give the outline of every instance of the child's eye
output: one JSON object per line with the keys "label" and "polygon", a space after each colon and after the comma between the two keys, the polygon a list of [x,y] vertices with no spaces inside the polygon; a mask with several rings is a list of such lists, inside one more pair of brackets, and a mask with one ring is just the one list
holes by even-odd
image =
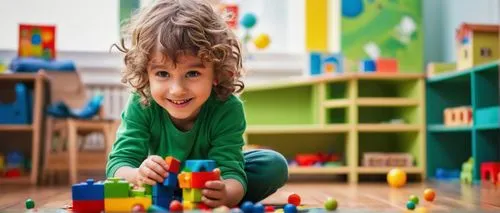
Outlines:
{"label": "child's eye", "polygon": [[197,71],[190,71],[186,73],[186,77],[196,77],[200,75],[201,74]]}
{"label": "child's eye", "polygon": [[156,71],[156,76],[163,78],[169,77],[169,73],[166,71],[158,71],[157,73]]}

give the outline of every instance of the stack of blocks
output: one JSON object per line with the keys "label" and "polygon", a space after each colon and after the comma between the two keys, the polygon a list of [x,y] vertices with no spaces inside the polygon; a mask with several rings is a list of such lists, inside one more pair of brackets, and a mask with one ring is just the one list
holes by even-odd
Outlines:
{"label": "stack of blocks", "polygon": [[206,209],[206,207],[201,201],[202,194],[201,192],[204,187],[207,181],[216,180],[220,180],[220,170],[216,169],[216,165],[215,161],[211,160],[187,160],[185,166],[184,170],[178,175],[179,185],[182,190],[183,200],[183,210]]}
{"label": "stack of blocks", "polygon": [[165,160],[168,166],[168,171],[167,169],[168,174],[163,183],[159,183],[153,186],[152,193],[153,204],[168,209],[171,201],[172,201],[174,196],[174,192],[177,188],[178,184],[178,181],[177,177],[179,172],[180,166],[180,161],[170,156],[165,158]]}
{"label": "stack of blocks", "polygon": [[72,206],[73,210],[81,212],[99,212],[105,209],[104,199],[104,183],[100,182],[95,183],[93,179],[88,179],[87,182],[78,183],[72,186]]}
{"label": "stack of blocks", "polygon": [[151,206],[151,195],[146,193],[144,189],[133,189],[131,184],[129,182],[119,178],[108,178],[104,183],[104,202],[105,212],[129,212],[136,205],[142,205],[142,207],[146,209]]}

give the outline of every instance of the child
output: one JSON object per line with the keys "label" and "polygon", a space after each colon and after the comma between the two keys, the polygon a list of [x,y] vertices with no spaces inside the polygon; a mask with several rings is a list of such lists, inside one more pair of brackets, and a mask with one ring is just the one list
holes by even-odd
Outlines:
{"label": "child", "polygon": [[242,135],[247,127],[242,102],[233,93],[240,92],[245,85],[239,80],[242,70],[242,58],[238,39],[209,4],[200,0],[156,0],[152,6],[143,10],[134,17],[129,26],[132,44],[129,49],[125,47],[123,39],[119,46],[115,45],[121,51],[125,53],[125,68],[122,81],[130,85],[134,90],[122,114],[121,124],[117,132],[117,138],[107,161],[106,172],[107,177],[121,177],[135,184],[148,184],[153,185],[164,180],[168,166],[163,159],[167,156],[172,156],[183,162],[188,159],[214,159],[221,171],[221,181],[207,181],[206,188],[202,190],[202,201],[210,207],[226,206],[231,207],[246,201],[258,202],[273,193],[287,181],[288,177],[287,163],[283,156],[276,152],[268,150],[255,150],[243,153],[242,148],[244,141]]}

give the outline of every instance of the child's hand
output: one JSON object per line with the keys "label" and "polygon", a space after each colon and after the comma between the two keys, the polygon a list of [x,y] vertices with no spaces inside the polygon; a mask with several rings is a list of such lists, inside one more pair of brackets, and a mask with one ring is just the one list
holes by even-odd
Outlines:
{"label": "child's hand", "polygon": [[168,165],[162,157],[156,155],[152,155],[147,158],[147,159],[143,161],[138,170],[137,179],[138,182],[142,184],[154,185],[157,183],[162,183],[167,176]]}
{"label": "child's hand", "polygon": [[205,185],[206,188],[202,190],[202,202],[203,202],[207,205],[212,208],[215,208],[226,204],[228,197],[225,183],[221,180],[217,180],[213,181],[207,181]]}

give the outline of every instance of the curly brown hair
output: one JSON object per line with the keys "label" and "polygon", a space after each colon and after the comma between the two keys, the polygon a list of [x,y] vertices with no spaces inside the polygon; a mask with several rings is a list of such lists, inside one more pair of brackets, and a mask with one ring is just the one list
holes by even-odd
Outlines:
{"label": "curly brown hair", "polygon": [[[125,54],[124,61],[126,66],[122,73],[122,82],[128,85],[141,96],[141,103],[148,105],[151,97],[147,72],[148,63],[150,62],[153,51],[159,51],[174,62],[178,63],[178,57],[183,54],[190,54],[198,57],[205,62],[214,62],[214,73],[217,83],[214,88],[219,100],[226,100],[231,94],[241,92],[244,88],[244,83],[240,79],[243,73],[241,50],[239,41],[231,29],[229,29],[224,20],[209,3],[202,0],[158,0],[137,12],[124,27],[125,31],[120,43],[112,45]],[[132,44],[130,48],[125,47],[126,38],[131,39]]]}

